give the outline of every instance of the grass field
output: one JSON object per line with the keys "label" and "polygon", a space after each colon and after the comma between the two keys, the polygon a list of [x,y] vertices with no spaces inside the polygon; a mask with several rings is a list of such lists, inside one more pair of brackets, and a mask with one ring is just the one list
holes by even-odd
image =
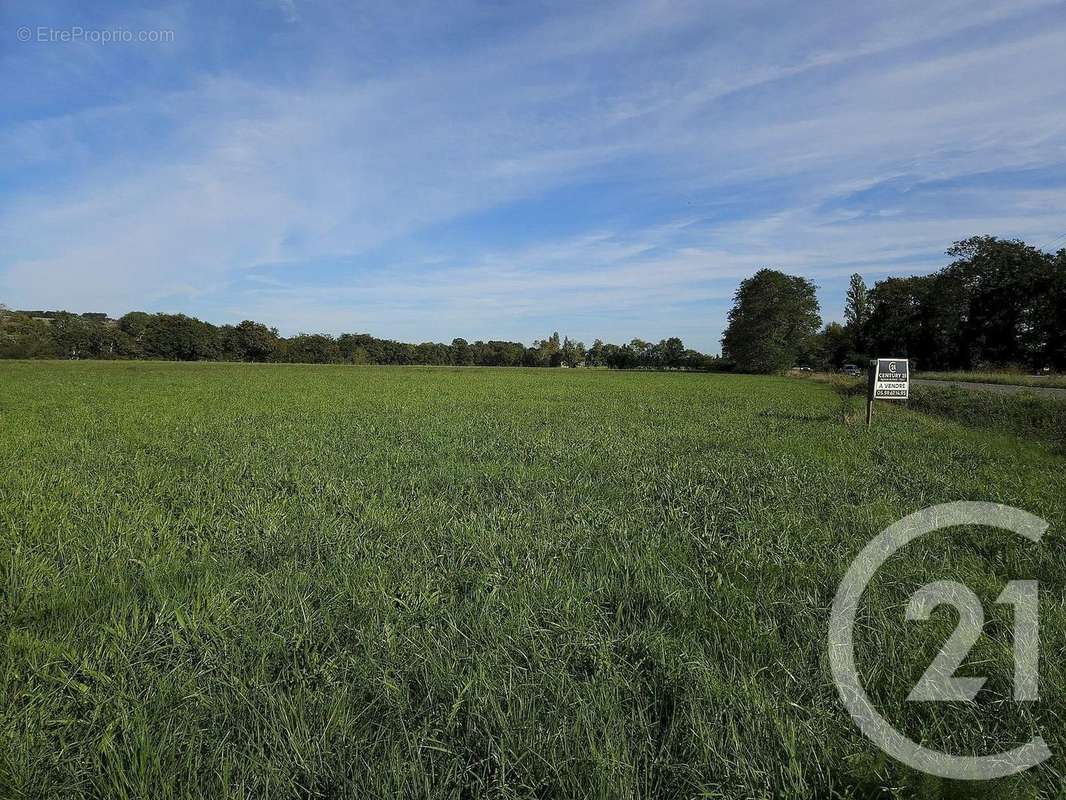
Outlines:
{"label": "grass field", "polygon": [[[1037,442],[967,428],[882,402],[873,433],[841,416],[840,400],[825,384],[784,378],[596,371],[0,362],[0,694],[0,797],[892,797],[1062,797],[1066,731],[1065,458]],[[829,673],[826,638],[831,600],[850,561],[883,527],[924,506],[959,499],[999,501],[1041,515],[1052,525],[1039,548],[984,528],[934,534],[908,547],[866,593],[858,636],[858,663],[881,712],[912,737],[957,753],[1006,749],[1042,731],[1053,759],[1013,779],[966,787],[919,775],[880,754],[845,713]],[[946,608],[929,623],[904,623],[905,601],[918,586],[943,577],[963,580],[983,599],[989,623],[963,670],[991,677],[974,704],[906,703],[904,699],[956,623]],[[991,602],[1012,577],[1041,580],[1042,701],[1021,708],[1009,700],[1012,659],[1008,610]]]}
{"label": "grass field", "polygon": [[1058,448],[1060,452],[1066,453],[1066,397],[1051,393],[1041,393],[1022,390],[1015,393],[981,390],[949,384],[915,384],[911,387],[908,405],[911,409],[953,420],[972,427],[1012,433],[1033,439]]}
{"label": "grass field", "polygon": [[1037,387],[1066,388],[1066,376],[1062,375],[1035,376],[1022,373],[1006,372],[924,372],[918,374],[914,377],[928,380],[968,382]]}

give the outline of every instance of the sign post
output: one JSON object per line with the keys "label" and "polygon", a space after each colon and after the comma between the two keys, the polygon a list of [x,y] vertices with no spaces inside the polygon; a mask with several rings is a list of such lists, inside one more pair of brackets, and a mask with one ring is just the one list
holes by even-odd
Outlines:
{"label": "sign post", "polygon": [[874,399],[893,400],[907,400],[909,395],[909,361],[905,359],[885,359],[879,358],[871,361],[868,389],[866,422],[868,429],[871,425]]}

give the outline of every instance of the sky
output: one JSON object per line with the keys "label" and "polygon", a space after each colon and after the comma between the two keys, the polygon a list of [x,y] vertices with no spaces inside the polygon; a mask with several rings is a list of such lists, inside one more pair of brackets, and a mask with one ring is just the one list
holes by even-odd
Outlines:
{"label": "sky", "polygon": [[0,302],[13,308],[123,313],[132,309],[187,313],[219,324],[252,318],[278,327],[283,334],[361,332],[412,342],[491,339],[531,342],[556,331],[587,342],[681,337],[689,347],[715,353],[738,282],[765,266],[808,277],[818,286],[824,320],[840,319],[849,275],[857,271],[868,281],[937,270],[950,243],[979,233],[1019,239],[1054,250],[1066,244],[1066,3],[1033,0],[866,3],[724,2],[346,2],[291,0],[162,4],[40,1],[0,5]]}

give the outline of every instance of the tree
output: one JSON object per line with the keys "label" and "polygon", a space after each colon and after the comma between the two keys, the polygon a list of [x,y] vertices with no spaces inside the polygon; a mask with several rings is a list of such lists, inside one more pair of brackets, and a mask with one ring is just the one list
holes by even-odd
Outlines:
{"label": "tree", "polygon": [[685,348],[682,340],[678,337],[671,337],[662,341],[657,345],[659,365],[662,368],[674,369],[682,366],[682,360],[685,352]]}
{"label": "tree", "polygon": [[863,278],[860,274],[856,273],[851,276],[848,290],[846,294],[845,314],[845,325],[855,330],[861,330],[869,318],[871,308],[869,292]]}
{"label": "tree", "polygon": [[96,357],[100,355],[102,342],[102,327],[99,323],[76,314],[65,312],[59,312],[53,317],[49,326],[49,333],[55,345],[55,349],[61,357],[75,359]]}
{"label": "tree", "polygon": [[793,366],[821,324],[815,286],[809,280],[770,269],[763,269],[741,283],[734,300],[734,305],[728,316],[728,325],[722,340],[723,354],[736,363],[738,369],[749,372],[770,373],[783,371]]}
{"label": "tree", "polygon": [[951,369],[969,366],[969,356],[965,346],[964,327],[969,311],[967,287],[952,271],[945,270],[928,276],[913,279],[915,311],[907,351],[921,369]]}
{"label": "tree", "polygon": [[940,274],[953,276],[963,288],[967,309],[962,331],[962,345],[968,360],[976,364],[1007,365],[1035,365],[1046,358],[1043,337],[1040,332],[1045,326],[1047,310],[1042,301],[1050,287],[1049,280],[1054,261],[1051,256],[1018,240],[1001,240],[991,236],[977,236],[955,243],[947,252],[956,259]]}
{"label": "tree", "polygon": [[265,325],[249,320],[244,320],[235,327],[225,326],[224,335],[223,350],[239,361],[263,362],[270,360],[276,355],[278,344],[278,333],[276,328],[269,328]]}
{"label": "tree", "polygon": [[603,346],[603,357],[605,365],[609,368],[614,369],[632,369],[638,367],[640,362],[639,358],[635,350],[629,345],[621,345],[607,344]]}
{"label": "tree", "polygon": [[651,343],[639,338],[633,338],[627,346],[633,353],[639,364],[644,364],[648,361],[649,352],[652,346]]}
{"label": "tree", "polygon": [[854,359],[853,348],[853,339],[849,331],[838,322],[830,322],[825,326],[820,335],[819,358],[817,359],[823,367],[831,369],[839,369],[846,363]]}
{"label": "tree", "polygon": [[887,279],[876,284],[869,294],[871,310],[862,334],[865,344],[881,356],[903,356],[913,359],[921,369],[969,369],[982,366],[1066,366],[1066,357],[1063,353],[1064,303],[1062,269],[1056,269],[1056,258],[1018,241],[979,235],[956,243],[947,252],[956,259],[948,266],[932,275]]}
{"label": "tree", "polygon": [[1034,366],[1039,369],[1049,367],[1058,371],[1066,371],[1066,249],[1060,249],[1049,264],[1045,285],[1036,301],[1037,305],[1036,338],[1037,344],[1034,350]]}
{"label": "tree", "polygon": [[480,354],[478,363],[487,366],[520,366],[527,348],[519,342],[491,341],[485,343],[480,343]]}
{"label": "tree", "polygon": [[867,326],[867,339],[869,346],[878,356],[893,357],[908,357],[912,355],[912,344],[918,323],[919,299],[924,292],[921,284],[923,277],[890,278],[877,282],[871,292],[871,311]]}
{"label": "tree", "polygon": [[845,327],[851,340],[850,348],[856,353],[863,353],[866,348],[864,333],[871,311],[870,293],[861,274],[856,273],[851,276],[849,286],[846,294],[845,313]]}
{"label": "tree", "polygon": [[291,363],[338,363],[342,360],[341,351],[336,340],[330,336],[318,334],[308,334],[300,333],[284,341],[280,354],[282,360]]}
{"label": "tree", "polygon": [[142,346],[146,356],[163,359],[192,361],[214,359],[219,354],[218,329],[209,323],[181,314],[156,314],[147,319],[142,336]]}
{"label": "tree", "polygon": [[152,315],[145,312],[133,311],[122,316],[118,321],[118,328],[139,344],[143,343],[144,335]]}
{"label": "tree", "polygon": [[462,338],[455,338],[451,343],[453,363],[460,366],[472,365],[474,362],[474,357],[468,342]]}
{"label": "tree", "polygon": [[532,348],[528,352],[523,362],[528,366],[541,366],[556,367],[560,366],[563,360],[562,347],[559,334],[556,330],[548,339],[535,341]]}
{"label": "tree", "polygon": [[425,342],[416,346],[414,355],[416,363],[431,365],[446,365],[451,364],[452,357],[451,350],[448,345],[430,342]]}
{"label": "tree", "polygon": [[586,351],[586,364],[591,367],[598,366],[605,366],[605,345],[603,341],[597,338],[591,347]]}
{"label": "tree", "polygon": [[561,361],[569,367],[575,367],[584,362],[585,358],[585,348],[582,342],[575,342],[566,337],[560,349]]}
{"label": "tree", "polygon": [[49,325],[46,321],[35,319],[26,314],[11,312],[6,310],[0,314],[0,358],[54,358],[60,355],[57,351],[49,330]]}

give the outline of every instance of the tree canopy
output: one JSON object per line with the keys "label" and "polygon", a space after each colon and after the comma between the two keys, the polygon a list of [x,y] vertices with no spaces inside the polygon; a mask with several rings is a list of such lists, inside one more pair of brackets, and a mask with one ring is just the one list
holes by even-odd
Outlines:
{"label": "tree canopy", "polygon": [[910,357],[923,369],[968,369],[1009,366],[1066,370],[1066,249],[1052,256],[1017,240],[1003,240],[983,235],[958,242],[947,251],[954,261],[932,275],[884,279],[870,291],[871,314],[861,330],[861,346],[875,354]]}
{"label": "tree canopy", "polygon": [[763,269],[741,283],[728,316],[728,326],[722,339],[723,355],[734,362],[740,371],[760,373],[780,372],[795,365],[801,356],[807,352],[821,322],[815,285],[805,278],[788,275],[774,269]]}

